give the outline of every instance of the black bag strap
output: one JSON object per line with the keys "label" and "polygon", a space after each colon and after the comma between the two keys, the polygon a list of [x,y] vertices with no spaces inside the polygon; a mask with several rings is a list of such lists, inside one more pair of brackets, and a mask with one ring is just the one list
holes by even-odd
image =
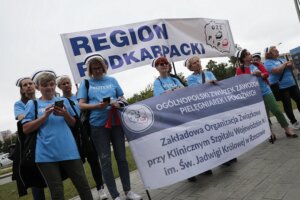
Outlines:
{"label": "black bag strap", "polygon": [[39,118],[38,117],[38,109],[37,100],[33,99],[34,106],[35,110],[35,119]]}
{"label": "black bag strap", "polygon": [[85,81],[85,85],[87,92],[87,96],[86,103],[90,102],[89,101],[89,93],[88,95],[89,91],[89,85],[90,87],[89,80],[88,79],[84,79]]}
{"label": "black bag strap", "polygon": [[[283,71],[282,71],[281,75],[279,79],[279,82],[282,80],[284,73],[286,69],[286,66],[285,66]],[[283,61],[279,59],[280,63],[283,64]]]}
{"label": "black bag strap", "polygon": [[205,78],[205,74],[203,70],[201,74],[202,76],[202,83],[203,85],[206,81]]}
{"label": "black bag strap", "polygon": [[68,98],[66,99],[68,100],[70,105],[71,105],[71,107],[75,114],[78,119],[79,117],[79,116],[75,108],[75,102]]}

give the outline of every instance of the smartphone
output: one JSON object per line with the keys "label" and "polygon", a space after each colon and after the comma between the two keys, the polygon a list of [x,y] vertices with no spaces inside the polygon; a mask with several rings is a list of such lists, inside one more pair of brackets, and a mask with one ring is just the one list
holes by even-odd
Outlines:
{"label": "smartphone", "polygon": [[58,100],[60,101],[55,101],[54,107],[55,106],[62,108],[63,108],[64,104],[64,101],[62,100]]}
{"label": "smartphone", "polygon": [[110,97],[105,97],[104,99],[103,97],[103,102],[110,103],[111,99]]}

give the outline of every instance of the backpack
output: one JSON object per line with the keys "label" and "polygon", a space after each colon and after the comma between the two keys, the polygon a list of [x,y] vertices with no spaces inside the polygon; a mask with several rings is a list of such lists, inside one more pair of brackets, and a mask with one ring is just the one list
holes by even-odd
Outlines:
{"label": "backpack", "polygon": [[[91,154],[97,154],[92,140],[91,139],[91,132],[89,120],[90,116],[90,110],[81,110],[80,119],[81,124],[82,128],[82,133],[81,131],[82,136],[82,140],[83,150],[85,157],[86,157]],[[88,90],[89,92],[89,82],[86,78],[85,81],[85,85],[87,92],[87,96],[86,103],[90,102],[89,101]]]}
{"label": "backpack", "polygon": [[[17,122],[18,132],[18,138],[16,146],[17,162],[19,176],[21,181],[25,188],[32,187],[32,186],[39,187],[46,187],[46,184],[43,177],[40,172],[35,162],[36,139],[37,139],[38,130],[32,132],[27,134],[24,134],[23,130],[23,126],[21,120]],[[35,109],[35,119],[37,119],[38,112],[38,108],[37,101],[33,100],[34,105]]]}
{"label": "backpack", "polygon": [[75,114],[75,118],[76,122],[74,126],[75,127],[70,127],[71,131],[76,142],[77,147],[82,161],[84,164],[85,160],[85,154],[83,140],[84,135],[83,137],[84,132],[83,127],[81,122],[80,117],[77,112],[75,108],[75,104],[71,99],[67,98],[71,106],[71,107]]}

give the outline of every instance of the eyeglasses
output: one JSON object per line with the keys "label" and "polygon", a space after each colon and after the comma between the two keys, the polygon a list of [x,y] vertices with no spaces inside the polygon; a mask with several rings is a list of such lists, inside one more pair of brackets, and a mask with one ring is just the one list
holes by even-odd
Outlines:
{"label": "eyeglasses", "polygon": [[158,65],[162,66],[167,65],[169,65],[169,63],[159,63]]}
{"label": "eyeglasses", "polygon": [[91,70],[94,71],[101,70],[103,68],[101,67],[92,67]]}

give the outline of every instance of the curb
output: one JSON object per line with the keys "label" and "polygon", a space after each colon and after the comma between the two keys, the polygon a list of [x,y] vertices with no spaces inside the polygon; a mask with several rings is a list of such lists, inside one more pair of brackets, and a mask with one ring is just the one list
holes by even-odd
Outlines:
{"label": "curb", "polygon": [[1,175],[0,178],[1,179],[11,176],[12,176],[12,172],[9,172],[9,173]]}

